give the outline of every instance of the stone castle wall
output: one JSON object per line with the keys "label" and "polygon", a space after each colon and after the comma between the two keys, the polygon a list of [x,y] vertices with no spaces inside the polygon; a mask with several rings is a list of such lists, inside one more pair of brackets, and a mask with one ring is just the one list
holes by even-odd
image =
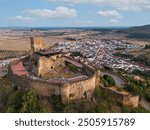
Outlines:
{"label": "stone castle wall", "polygon": [[55,71],[57,69],[63,67],[61,66],[65,66],[64,63],[64,58],[59,55],[55,55],[57,56],[52,56],[48,58],[43,56],[41,57],[39,57],[38,68],[38,75],[42,77],[46,74],[53,71],[54,70]]}
{"label": "stone castle wall", "polygon": [[[34,52],[39,52],[44,49],[43,48],[43,42],[41,37],[31,37],[31,47],[32,55],[29,59],[28,65],[25,65],[27,71],[29,69],[33,76],[34,75],[38,75],[40,77],[32,77],[30,74],[25,76],[20,76],[15,73],[14,74],[11,70],[11,63],[9,66],[9,75],[8,73],[9,78],[14,84],[19,89],[25,90],[32,89],[36,91],[39,95],[44,96],[61,95],[63,102],[67,101],[71,99],[76,99],[87,98],[91,97],[92,94],[95,87],[99,85],[99,78],[100,76],[98,71],[97,71],[93,68],[70,57],[66,57],[61,54],[49,55],[44,54],[44,57],[41,52],[40,54]],[[65,58],[70,59],[71,63],[75,64],[83,69],[82,71],[85,72],[85,75],[88,74],[88,76],[82,77],[77,77],[73,79],[69,80],[59,79],[52,79],[46,80],[42,79],[45,75],[50,73],[51,71],[51,75],[56,72],[59,76],[59,70],[63,67],[65,67]],[[17,62],[16,63],[12,63],[13,65],[17,64]]]}
{"label": "stone castle wall", "polygon": [[84,81],[75,81],[63,83],[51,83],[48,81],[47,81],[40,79],[34,79],[30,77],[26,77],[14,75],[9,66],[9,75],[8,73],[9,79],[15,84],[13,85],[18,87],[16,88],[23,90],[27,90],[32,89],[37,92],[37,94],[41,95],[42,96],[48,97],[54,95],[61,95],[63,103],[69,100],[85,98],[90,98],[96,85],[96,74],[91,77],[91,78],[83,80]]}
{"label": "stone castle wall", "polygon": [[123,100],[123,104],[126,105],[134,107],[138,107],[139,101],[139,96],[129,95],[128,96],[124,96]]}
{"label": "stone castle wall", "polygon": [[37,92],[37,94],[42,95],[40,96],[45,96],[47,97],[53,95],[58,95],[62,94],[60,92],[62,85],[58,84],[51,84],[43,80],[39,80],[33,79],[29,77],[27,77],[19,76],[15,75],[9,71],[9,75],[8,75],[10,80],[14,83],[14,86],[17,86],[18,89],[23,90],[27,90],[31,89]]}
{"label": "stone castle wall", "polygon": [[[34,79],[30,77],[26,77],[14,75],[10,69],[10,66],[9,69],[9,75],[8,73],[9,78],[14,84],[19,89],[23,90],[27,90],[31,89],[37,92],[39,95],[47,97],[54,95],[61,95],[63,103],[69,100],[85,98],[90,98],[96,86],[96,82],[97,74],[95,73],[91,78],[81,81],[69,83],[69,82],[63,84],[59,83],[51,83],[47,81],[40,79]],[[105,87],[101,87],[102,91],[107,93],[108,95],[109,96],[116,99],[117,101],[118,102],[124,105],[126,105],[134,107],[138,107],[139,100],[139,96],[135,96],[130,94],[123,94],[111,89]]]}
{"label": "stone castle wall", "polygon": [[62,99],[65,101],[73,99],[89,98],[91,98],[91,96],[94,90],[96,85],[95,86],[95,81],[96,75],[94,75],[94,76],[86,80],[74,83],[69,83],[65,84],[63,88],[61,89]]}
{"label": "stone castle wall", "polygon": [[115,98],[117,102],[122,103],[120,104],[134,107],[138,107],[139,100],[139,96],[137,96],[129,94],[123,94],[115,90],[110,89],[106,87],[103,87],[101,86],[102,91],[106,93],[108,95],[110,95],[110,97]]}

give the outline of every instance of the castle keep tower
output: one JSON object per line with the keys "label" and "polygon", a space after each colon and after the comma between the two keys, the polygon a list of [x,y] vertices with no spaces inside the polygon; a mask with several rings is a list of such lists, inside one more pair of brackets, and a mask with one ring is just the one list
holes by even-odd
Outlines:
{"label": "castle keep tower", "polygon": [[41,50],[43,50],[43,41],[41,37],[30,37],[31,45],[31,49],[32,53],[37,52]]}

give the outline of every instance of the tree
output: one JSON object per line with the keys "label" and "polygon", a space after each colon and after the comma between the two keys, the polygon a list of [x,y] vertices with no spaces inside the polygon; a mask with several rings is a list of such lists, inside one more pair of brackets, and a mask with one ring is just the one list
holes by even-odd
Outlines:
{"label": "tree", "polygon": [[40,104],[40,101],[37,94],[34,92],[30,90],[30,91],[27,92],[23,97],[23,102],[21,110],[21,112],[26,113],[34,113],[43,112],[47,112],[46,106],[42,106],[45,104]]}
{"label": "tree", "polygon": [[141,87],[132,82],[130,84],[126,84],[125,87],[125,89],[135,95],[137,95],[141,97],[143,96],[143,91]]}
{"label": "tree", "polygon": [[69,67],[71,71],[75,72],[78,71],[78,67],[74,66],[75,65],[70,65]]}
{"label": "tree", "polygon": [[98,113],[107,113],[108,111],[107,104],[105,103],[103,103],[101,104],[97,106],[96,105],[95,111]]}
{"label": "tree", "polygon": [[99,97],[100,95],[100,88],[98,87],[97,86],[94,90],[94,95],[95,97]]}
{"label": "tree", "polygon": [[150,90],[145,90],[144,96],[146,99],[147,100],[150,102]]}
{"label": "tree", "polygon": [[53,104],[54,110],[56,110],[58,112],[63,112],[65,107],[65,105],[63,103],[60,95],[58,96],[54,95],[53,98]]}
{"label": "tree", "polygon": [[81,52],[80,52],[74,51],[76,52],[72,52],[71,56],[73,56],[78,57],[78,56],[82,57],[83,56]]}
{"label": "tree", "polygon": [[150,44],[148,45],[147,43],[145,46],[145,49],[150,49]]}
{"label": "tree", "polygon": [[5,77],[4,76],[1,80],[0,78],[0,112],[6,112],[7,106],[7,101],[9,97],[9,95],[11,95],[13,93],[13,89],[11,88],[11,84],[9,80]]}
{"label": "tree", "polygon": [[[103,77],[104,81],[104,85],[106,85],[106,87],[109,86],[115,86],[115,81],[111,76],[105,75]],[[108,84],[108,85],[107,86],[107,84]]]}
{"label": "tree", "polygon": [[19,91],[14,91],[8,98],[7,105],[8,107],[6,111],[7,112],[15,113],[20,112],[20,110],[22,106],[22,102],[23,92]]}

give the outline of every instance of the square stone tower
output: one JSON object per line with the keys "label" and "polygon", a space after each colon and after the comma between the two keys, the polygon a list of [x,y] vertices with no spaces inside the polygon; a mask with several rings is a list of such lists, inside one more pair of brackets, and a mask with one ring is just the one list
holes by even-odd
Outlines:
{"label": "square stone tower", "polygon": [[43,41],[41,37],[30,37],[31,45],[31,49],[32,53],[37,52],[41,50],[43,50]]}

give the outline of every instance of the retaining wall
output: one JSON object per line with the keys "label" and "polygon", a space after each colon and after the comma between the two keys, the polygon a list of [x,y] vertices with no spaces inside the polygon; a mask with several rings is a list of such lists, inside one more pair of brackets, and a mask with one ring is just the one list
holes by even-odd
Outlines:
{"label": "retaining wall", "polygon": [[138,107],[139,101],[139,96],[131,95],[133,94],[125,94],[121,93],[118,91],[110,89],[111,88],[103,87],[101,86],[102,91],[106,92],[108,95],[109,96],[116,99],[116,101],[122,104],[123,105],[125,105],[134,107]]}

